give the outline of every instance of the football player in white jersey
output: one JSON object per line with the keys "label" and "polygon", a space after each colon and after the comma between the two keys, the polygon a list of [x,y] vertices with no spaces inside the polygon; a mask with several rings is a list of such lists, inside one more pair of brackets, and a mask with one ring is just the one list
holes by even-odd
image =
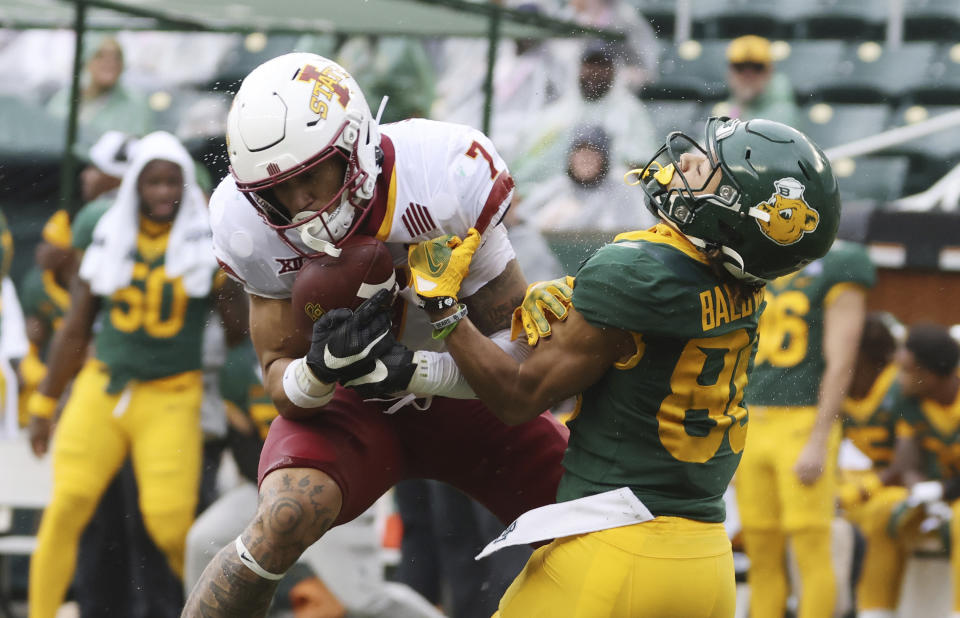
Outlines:
{"label": "football player in white jersey", "polygon": [[[476,249],[458,296],[476,326],[516,358],[529,351],[526,342],[509,342],[510,315],[523,298],[526,285],[501,221],[513,197],[513,180],[487,136],[466,126],[417,119],[379,127],[354,79],[339,65],[319,55],[296,53],[272,59],[251,72],[240,87],[228,117],[227,137],[232,176],[221,182],[210,202],[215,251],[225,271],[243,284],[250,296],[251,335],[263,368],[264,381],[281,415],[272,425],[260,461],[260,500],[257,515],[243,533],[215,556],[188,599],[184,616],[262,616],[283,573],[329,528],[357,517],[394,483],[405,478],[430,478],[447,482],[476,498],[506,523],[527,510],[554,502],[568,432],[547,413],[522,426],[507,427],[476,399],[448,354],[441,351],[447,324],[431,324],[424,311],[406,311],[393,329],[380,305],[390,293],[382,290],[357,311],[331,310],[315,324],[312,343],[297,332],[290,297],[294,279],[305,258],[322,253],[337,255],[337,247],[353,234],[376,236],[391,249],[400,273],[406,273],[407,246],[448,234]],[[406,391],[433,395],[432,400],[364,401],[359,394],[367,383],[377,392]],[[444,292],[443,271],[463,273],[467,265],[448,261],[452,252],[441,249],[427,257],[438,259],[437,291]],[[413,355],[412,362],[387,363],[390,349]]]}

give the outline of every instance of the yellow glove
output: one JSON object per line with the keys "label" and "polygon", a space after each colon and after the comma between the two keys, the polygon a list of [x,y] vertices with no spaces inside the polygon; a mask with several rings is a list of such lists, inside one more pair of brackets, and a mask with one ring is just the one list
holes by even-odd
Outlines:
{"label": "yellow glove", "polygon": [[480,233],[472,227],[464,240],[452,235],[446,235],[411,246],[408,253],[408,264],[410,268],[412,284],[416,292],[425,303],[425,308],[432,310],[452,306],[457,302],[461,284],[468,274],[473,254],[479,246],[481,238]]}
{"label": "yellow glove", "polygon": [[526,331],[527,341],[530,346],[536,345],[540,338],[549,336],[551,332],[550,319],[546,312],[549,311],[556,320],[565,320],[568,314],[568,309],[572,304],[571,300],[573,292],[574,277],[567,276],[559,279],[533,283],[528,286],[523,302],[514,310],[511,331],[511,340],[516,339],[522,331]]}

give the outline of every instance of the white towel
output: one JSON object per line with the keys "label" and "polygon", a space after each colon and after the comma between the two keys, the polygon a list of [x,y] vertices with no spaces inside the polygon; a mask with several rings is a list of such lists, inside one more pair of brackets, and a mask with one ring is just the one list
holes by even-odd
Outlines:
{"label": "white towel", "polygon": [[80,267],[80,278],[89,283],[95,295],[110,296],[118,290],[131,285],[139,220],[139,196],[137,190],[138,179],[146,164],[154,160],[165,160],[178,164],[183,171],[184,189],[180,207],[173,224],[165,254],[165,269],[170,278],[182,277],[187,296],[198,298],[209,295],[217,263],[212,248],[212,238],[206,200],[196,181],[194,163],[188,152],[174,136],[165,132],[155,132],[144,137],[138,144],[135,156],[124,176],[115,201],[99,220],[94,229],[92,242],[86,251]]}
{"label": "white towel", "polygon": [[474,559],[479,560],[505,547],[520,545],[642,523],[654,519],[653,515],[628,487],[618,489],[563,502],[547,505],[533,509],[521,515],[505,529],[501,535],[489,543]]}

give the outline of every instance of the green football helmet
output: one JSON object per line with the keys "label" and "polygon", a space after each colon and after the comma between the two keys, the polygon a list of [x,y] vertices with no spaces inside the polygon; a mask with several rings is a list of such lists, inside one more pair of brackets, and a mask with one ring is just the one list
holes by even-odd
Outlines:
{"label": "green football helmet", "polygon": [[[704,250],[718,249],[725,258],[724,266],[733,276],[751,283],[760,284],[795,271],[826,254],[834,241],[839,223],[841,206],[837,183],[828,160],[820,148],[801,132],[781,123],[760,119],[744,121],[713,116],[707,123],[705,148],[681,132],[670,133],[664,144],[645,167],[637,171],[650,211],[669,220],[695,244]],[[677,164],[681,154],[695,148],[709,159],[713,169],[706,183],[700,187],[691,187]],[[701,193],[721,173],[720,183],[713,193]],[[669,187],[673,175],[679,176],[681,187]]]}

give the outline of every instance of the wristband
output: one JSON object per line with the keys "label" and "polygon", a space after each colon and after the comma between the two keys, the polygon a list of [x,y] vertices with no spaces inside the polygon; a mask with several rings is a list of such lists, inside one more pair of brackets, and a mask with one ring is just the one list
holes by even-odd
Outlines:
{"label": "wristband", "polygon": [[456,298],[449,296],[427,297],[418,294],[420,301],[420,306],[428,312],[436,312],[453,307],[457,302]]}
{"label": "wristband", "polygon": [[46,419],[52,418],[55,414],[58,403],[58,399],[43,394],[38,391],[34,391],[28,400],[27,409],[30,415]]}
{"label": "wristband", "polygon": [[443,340],[452,333],[460,322],[458,321],[447,326],[440,330],[435,330],[432,334],[432,338],[435,340]]}
{"label": "wristband", "polygon": [[454,324],[455,324],[467,316],[468,311],[467,306],[460,302],[458,311],[451,315],[440,319],[432,323],[434,331],[441,331]]}
{"label": "wristband", "polygon": [[304,357],[292,361],[284,371],[282,382],[284,392],[290,402],[298,407],[306,409],[316,409],[324,406],[332,399],[335,391],[335,384],[328,384],[318,379],[306,364]]}

